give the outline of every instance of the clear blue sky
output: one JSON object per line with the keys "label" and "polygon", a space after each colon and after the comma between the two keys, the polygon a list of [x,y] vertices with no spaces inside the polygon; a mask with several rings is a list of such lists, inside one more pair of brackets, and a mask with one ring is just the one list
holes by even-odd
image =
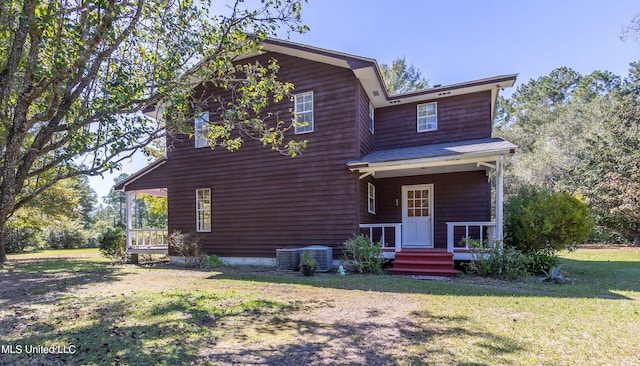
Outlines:
{"label": "clear blue sky", "polygon": [[[517,86],[547,74],[557,67],[567,66],[585,75],[595,70],[607,70],[621,76],[626,76],[629,62],[640,61],[640,44],[619,39],[623,27],[629,25],[634,15],[640,13],[640,2],[628,0],[597,1],[593,0],[479,1],[381,0],[310,0],[303,8],[303,23],[310,27],[310,31],[303,35],[291,34],[291,41],[375,59],[380,63],[389,63],[395,58],[404,56],[429,79],[430,85],[455,83],[510,73],[520,74],[515,87],[505,91],[508,96]],[[91,178],[90,182],[100,198],[107,194],[118,172],[103,178]],[[143,156],[123,164],[123,172],[133,173],[147,164]]]}

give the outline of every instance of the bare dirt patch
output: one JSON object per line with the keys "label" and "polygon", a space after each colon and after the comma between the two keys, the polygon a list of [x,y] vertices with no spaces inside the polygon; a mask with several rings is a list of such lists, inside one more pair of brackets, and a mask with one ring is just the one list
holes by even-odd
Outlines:
{"label": "bare dirt patch", "polygon": [[[1,355],[0,364],[43,364],[52,365],[85,364],[336,365],[451,364],[556,364],[570,353],[570,364],[600,363],[634,364],[633,350],[637,349],[636,327],[640,304],[636,300],[638,288],[635,282],[621,282],[619,278],[636,277],[633,252],[631,262],[579,261],[572,263],[575,275],[592,270],[627,274],[608,276],[601,289],[591,285],[544,286],[534,278],[513,283],[464,276],[448,281],[407,279],[388,276],[350,275],[341,277],[334,273],[320,273],[308,279],[295,272],[283,272],[261,267],[225,267],[218,269],[187,269],[164,264],[112,266],[98,258],[76,256],[66,260],[54,255],[45,261],[18,257],[0,270],[0,332],[6,344],[76,345],[79,349],[76,355]],[[627,342],[611,344],[601,339],[614,336]],[[579,343],[558,345],[558,339],[580,339]]]}

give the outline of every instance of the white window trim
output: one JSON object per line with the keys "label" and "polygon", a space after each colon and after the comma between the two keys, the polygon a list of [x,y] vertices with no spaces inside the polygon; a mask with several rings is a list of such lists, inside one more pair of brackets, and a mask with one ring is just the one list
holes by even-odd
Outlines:
{"label": "white window trim", "polygon": [[[194,123],[194,132],[195,148],[200,148],[207,147],[208,143],[205,134],[207,130],[207,122],[209,122],[209,112],[201,112],[195,116]],[[200,127],[199,122],[204,122]]]}
{"label": "white window trim", "polygon": [[[203,188],[201,189],[196,189],[196,208],[195,212],[196,216],[196,232],[211,232],[212,221],[211,212],[211,201],[212,203],[211,194],[211,188]],[[199,195],[197,194],[201,191],[207,192],[208,196],[209,203],[208,208],[201,208],[200,205]],[[208,228],[201,229],[200,220],[200,212],[204,212],[208,214],[209,220],[209,224]]]}
{"label": "white window trim", "polygon": [[368,191],[367,198],[368,208],[368,212],[372,214],[376,214],[376,202],[375,185],[369,182],[368,184],[368,188],[367,193]]}
{"label": "white window trim", "polygon": [[375,110],[372,103],[369,100],[369,129],[372,134],[375,134]]}
{"label": "white window trim", "polygon": [[[294,112],[297,118],[297,114],[306,113],[311,113],[311,120],[309,121],[307,126],[295,127],[295,134],[301,134],[310,133],[314,132],[315,127],[314,124],[314,104],[313,91],[305,92],[294,95]],[[308,96],[306,95],[311,95],[311,109],[309,110],[297,111],[298,102],[298,97]],[[306,129],[310,127],[310,131]]]}
{"label": "white window trim", "polygon": [[[417,128],[417,132],[424,132],[433,131],[437,130],[438,121],[437,104],[436,102],[429,102],[431,103],[426,103],[417,105],[417,120],[416,118],[417,123],[416,128]],[[421,118],[427,120],[430,117],[435,117],[435,122],[433,128],[425,128],[421,129],[421,122],[420,124]],[[420,108],[424,106],[425,110],[429,110],[426,108],[430,105],[434,105],[434,114],[432,115],[427,115],[423,117],[420,116]],[[428,122],[427,122],[423,125],[428,126]]]}

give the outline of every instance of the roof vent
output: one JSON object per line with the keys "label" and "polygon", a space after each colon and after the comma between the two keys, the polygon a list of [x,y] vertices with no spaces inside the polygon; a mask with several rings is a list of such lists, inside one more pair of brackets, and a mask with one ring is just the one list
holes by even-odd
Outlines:
{"label": "roof vent", "polygon": [[373,96],[377,96],[376,97],[380,95],[379,91],[376,90],[372,92]]}
{"label": "roof vent", "polygon": [[433,86],[433,88],[437,88],[442,86],[442,84],[437,84]]}

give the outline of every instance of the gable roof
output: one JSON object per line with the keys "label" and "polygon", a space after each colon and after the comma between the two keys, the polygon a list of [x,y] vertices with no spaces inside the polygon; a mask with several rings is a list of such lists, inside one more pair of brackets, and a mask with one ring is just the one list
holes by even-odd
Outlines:
{"label": "gable roof", "polygon": [[422,90],[399,94],[390,95],[386,89],[376,60],[369,58],[338,52],[277,39],[268,38],[263,41],[263,51],[285,54],[349,69],[353,71],[354,75],[359,79],[371,102],[377,108],[393,105],[411,103],[482,91],[492,91],[492,119],[498,92],[503,88],[513,86],[518,74],[510,74],[497,76],[471,81],[433,87]]}
{"label": "gable roof", "polygon": [[[507,74],[470,81],[432,87],[421,90],[398,94],[390,95],[384,84],[379,67],[375,59],[363,57],[274,38],[266,38],[263,42],[262,51],[284,54],[348,69],[350,69],[359,80],[374,107],[379,108],[394,105],[412,103],[483,91],[491,91],[491,120],[494,118],[498,92],[507,87],[513,87],[518,74]],[[143,112],[154,119],[161,119],[164,107],[150,108]],[[256,53],[239,56],[235,59],[240,60],[255,56]]]}

